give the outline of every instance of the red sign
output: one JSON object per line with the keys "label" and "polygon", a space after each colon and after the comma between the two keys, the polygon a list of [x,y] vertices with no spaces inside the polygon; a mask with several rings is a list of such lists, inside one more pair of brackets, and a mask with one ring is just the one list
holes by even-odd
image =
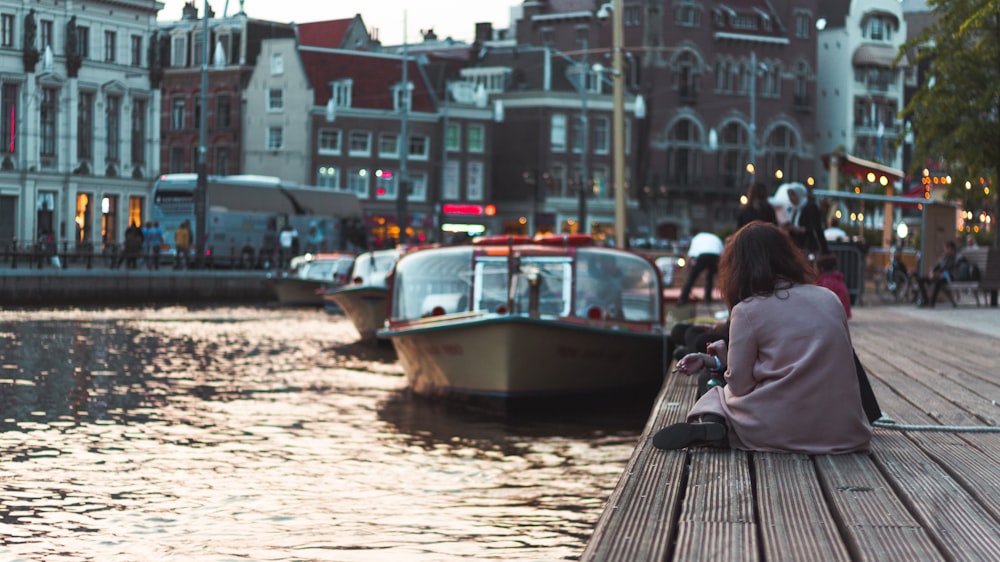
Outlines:
{"label": "red sign", "polygon": [[485,214],[482,205],[466,204],[442,204],[442,211],[444,214],[465,215],[480,215]]}

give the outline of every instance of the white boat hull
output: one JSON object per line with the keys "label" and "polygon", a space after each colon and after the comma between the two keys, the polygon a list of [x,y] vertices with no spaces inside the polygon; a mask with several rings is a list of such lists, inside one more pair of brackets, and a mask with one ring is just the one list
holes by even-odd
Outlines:
{"label": "white boat hull", "polygon": [[372,341],[376,339],[377,331],[383,329],[388,313],[388,289],[384,287],[347,287],[325,294],[324,299],[337,305],[351,321],[364,341]]}
{"label": "white boat hull", "polygon": [[504,398],[527,398],[560,395],[579,395],[659,387],[667,365],[664,334],[645,331],[630,331],[623,325],[612,327],[527,317],[487,314],[398,328],[381,333],[391,339],[413,392],[423,395],[459,395]]}

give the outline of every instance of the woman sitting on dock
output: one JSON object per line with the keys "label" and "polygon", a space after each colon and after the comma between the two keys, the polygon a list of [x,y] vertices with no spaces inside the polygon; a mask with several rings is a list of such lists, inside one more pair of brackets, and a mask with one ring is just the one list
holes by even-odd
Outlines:
{"label": "woman sitting on dock", "polygon": [[745,450],[825,454],[868,450],[872,428],[864,412],[846,312],[838,299],[831,291],[813,284],[815,272],[785,232],[771,224],[755,221],[738,230],[727,242],[720,261],[720,288],[730,312],[730,340],[720,340],[710,345],[707,353],[691,353],[679,360],[674,371],[690,375],[707,369],[715,384],[699,384],[699,398],[684,423],[674,424],[654,434],[653,445],[662,449],[679,449],[695,445],[727,446]]}

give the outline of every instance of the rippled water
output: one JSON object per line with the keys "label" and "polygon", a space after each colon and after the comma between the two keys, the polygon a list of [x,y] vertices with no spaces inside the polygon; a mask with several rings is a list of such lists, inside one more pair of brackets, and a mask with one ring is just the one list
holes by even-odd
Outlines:
{"label": "rippled water", "polygon": [[246,308],[204,309],[173,308],[94,311],[1,311],[0,320],[0,560],[63,561],[335,560],[339,561],[558,560],[578,557],[634,446],[649,411],[651,400],[619,407],[499,417],[432,404],[409,395],[391,347],[373,348],[354,343],[358,335],[344,318],[320,311]]}

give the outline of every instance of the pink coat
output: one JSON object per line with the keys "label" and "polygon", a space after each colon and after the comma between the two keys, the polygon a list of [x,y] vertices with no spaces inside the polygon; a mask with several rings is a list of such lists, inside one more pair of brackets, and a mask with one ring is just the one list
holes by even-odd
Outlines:
{"label": "pink coat", "polygon": [[796,285],[766,297],[755,297],[739,303],[732,309],[727,359],[726,386],[712,388],[699,399],[689,414],[689,420],[708,413],[720,415],[728,419],[730,447],[747,450],[819,454],[855,452],[868,450],[872,429],[863,410],[853,358],[853,349],[844,308],[833,292],[815,285]]}
{"label": "pink coat", "polygon": [[852,317],[850,297],[842,272],[835,270],[824,272],[819,274],[815,283],[832,291],[837,295],[845,310],[848,320]]}

